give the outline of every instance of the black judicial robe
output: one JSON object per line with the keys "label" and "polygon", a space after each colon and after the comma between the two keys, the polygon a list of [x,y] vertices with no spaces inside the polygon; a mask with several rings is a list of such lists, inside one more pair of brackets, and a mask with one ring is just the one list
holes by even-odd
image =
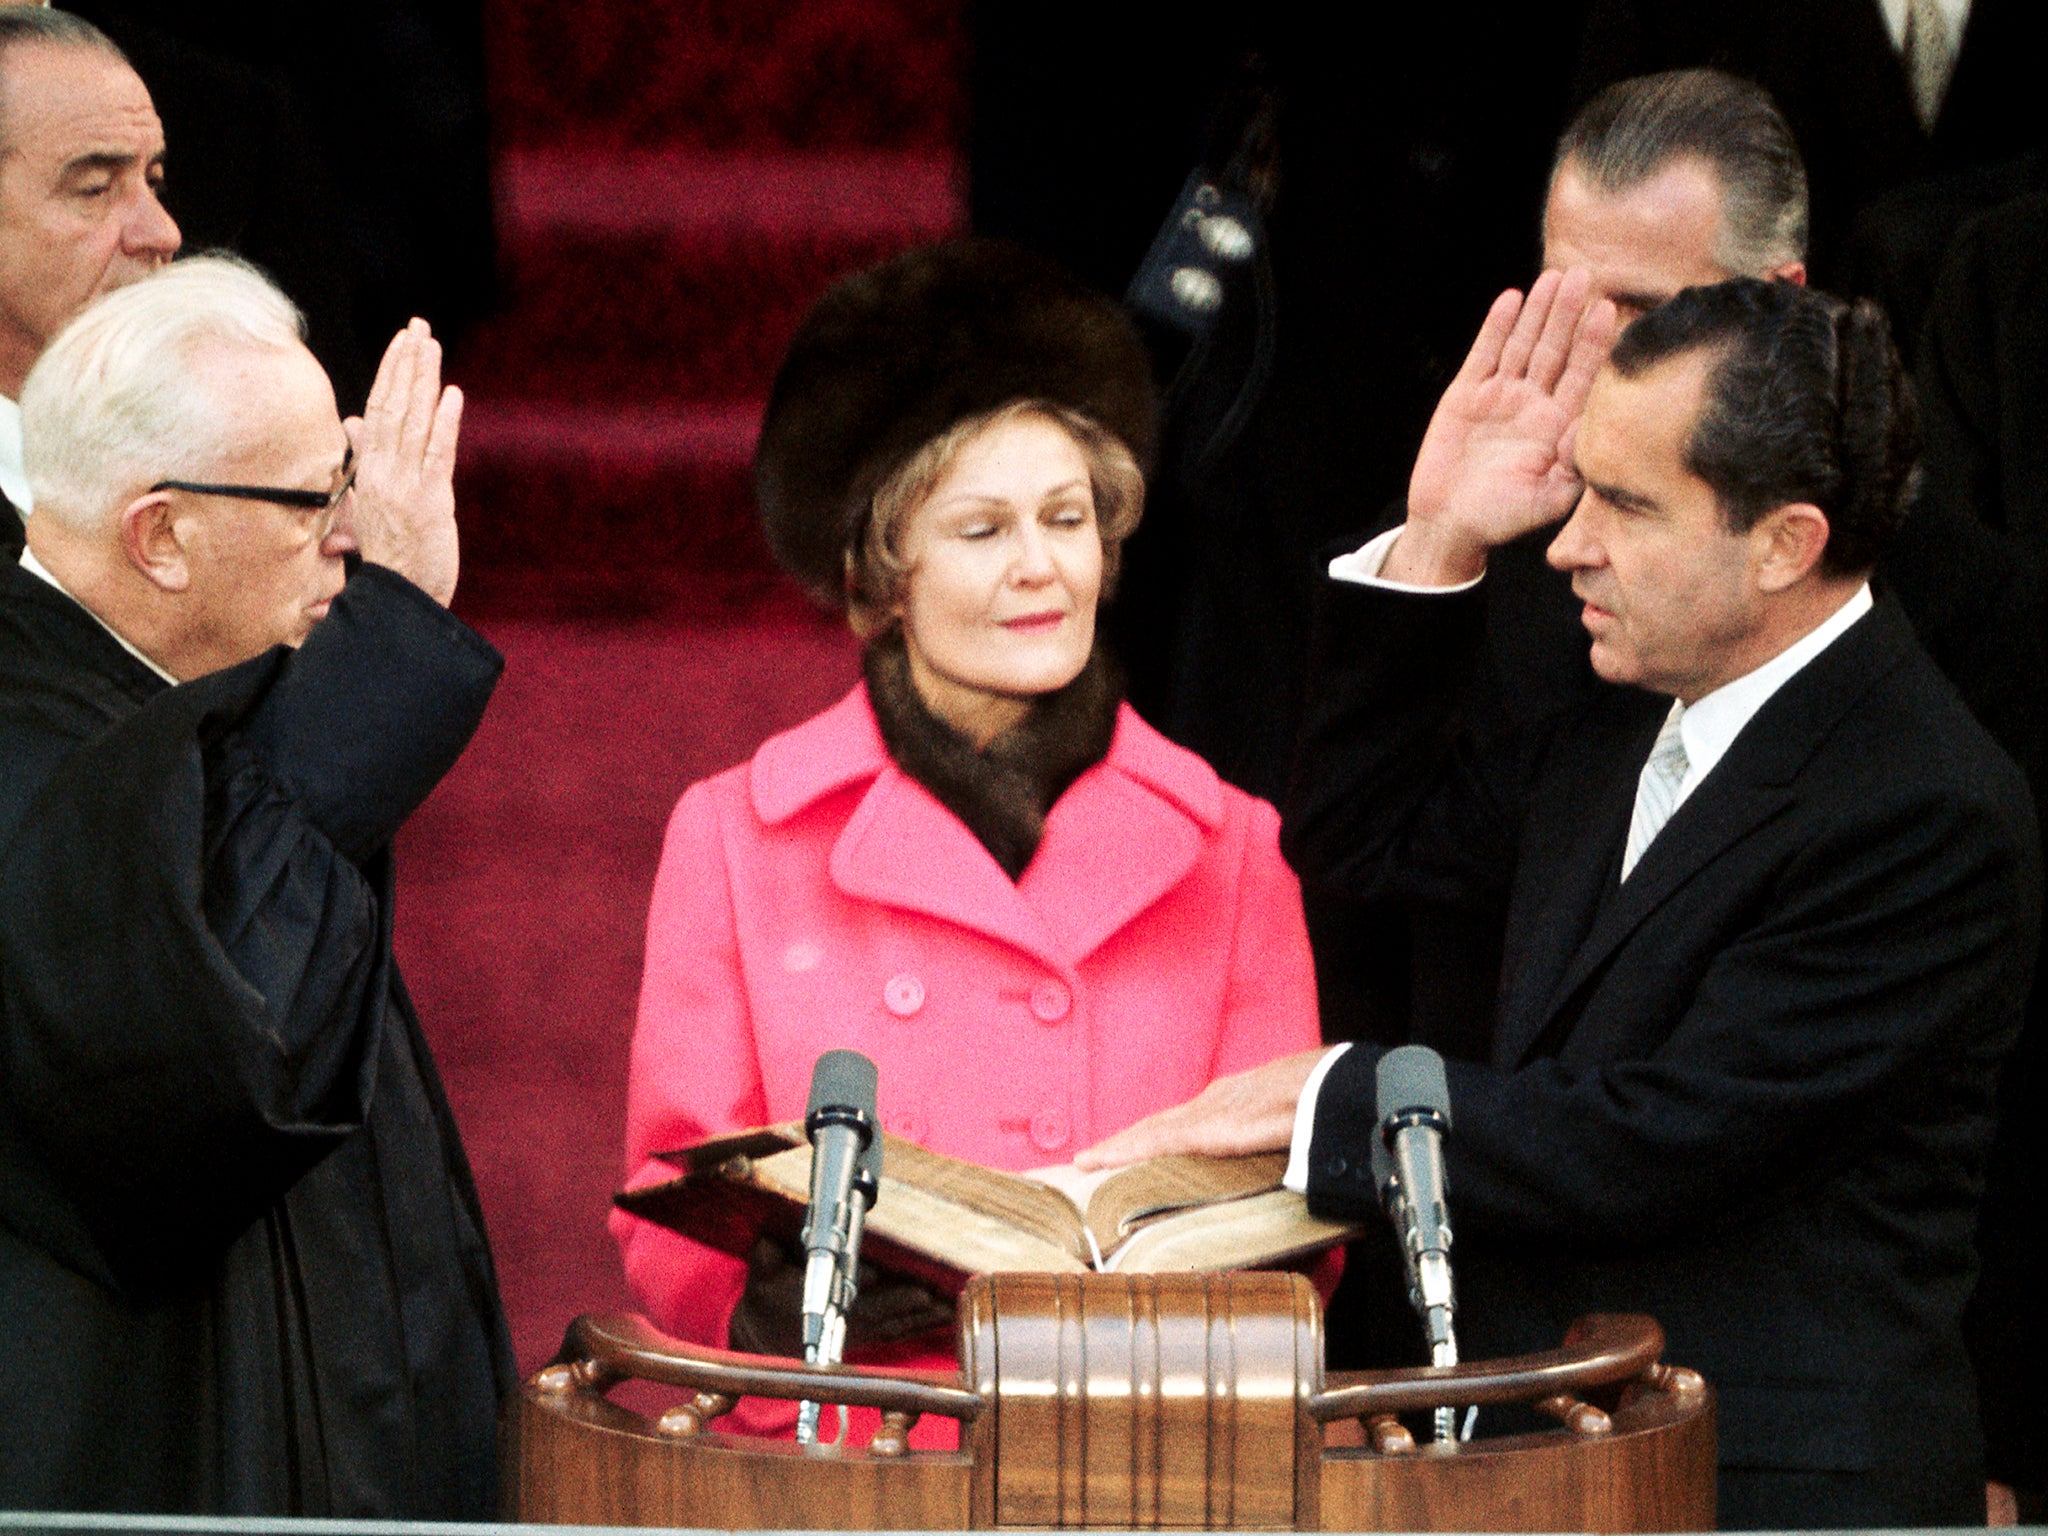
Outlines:
{"label": "black judicial robe", "polygon": [[514,1373],[475,1191],[446,1101],[392,956],[389,839],[469,741],[503,663],[488,645],[399,576],[362,564],[309,640],[173,690],[127,654],[84,609],[33,575],[6,563],[0,587],[0,1507],[407,1517],[484,1517],[494,1510],[494,1413]]}

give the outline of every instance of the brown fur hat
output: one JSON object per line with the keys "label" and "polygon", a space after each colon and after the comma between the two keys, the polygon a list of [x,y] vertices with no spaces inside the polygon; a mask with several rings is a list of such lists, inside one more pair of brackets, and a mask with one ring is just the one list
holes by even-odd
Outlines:
{"label": "brown fur hat", "polygon": [[754,462],[756,490],[768,542],[780,564],[827,606],[845,607],[845,560],[880,485],[919,447],[962,419],[1022,398],[1043,398],[1079,411],[1122,440],[1142,467],[1149,465],[1154,444],[1154,402],[1147,352],[1131,324],[1114,304],[1039,255],[1005,242],[971,239],[918,248],[836,282],[811,308],[792,341],[773,385]]}

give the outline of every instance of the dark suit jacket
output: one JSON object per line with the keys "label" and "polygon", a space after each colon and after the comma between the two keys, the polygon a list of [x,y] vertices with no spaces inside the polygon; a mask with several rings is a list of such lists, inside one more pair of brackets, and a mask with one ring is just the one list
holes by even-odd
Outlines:
{"label": "dark suit jacket", "polygon": [[[2013,546],[2018,563],[2038,580],[2048,563],[2048,306],[2048,193],[2036,190],[1964,225],[1940,274],[1917,379],[1928,448],[1926,499]],[[2048,1355],[2048,1319],[2041,1302],[2048,1279],[2048,1207],[2040,1171],[2048,1165],[2048,1120],[2040,1107],[2048,1073],[2040,1015],[2048,1009],[2048,987],[2037,986],[2028,1024],[2001,1083],[2001,1123],[1979,1235],[1985,1273],[1966,1323],[1979,1376],[1990,1470],[1996,1476],[2036,1495],[2048,1484],[2048,1408],[2039,1389]],[[2006,648],[1987,635],[1985,666],[2001,665]],[[2037,800],[2047,777],[2036,768]]]}
{"label": "dark suit jacket", "polygon": [[[1460,1245],[1461,1333],[1469,1358],[1553,1346],[1578,1313],[1646,1310],[1668,1329],[1670,1359],[1702,1369],[1721,1392],[1722,1518],[1740,1524],[1961,1523],[1981,1514],[1981,1455],[1958,1322],[1974,1276],[1972,1240],[1999,1061],[2015,1033],[2032,959],[2040,895],[2036,831],[2026,786],[1919,649],[1902,617],[1884,602],[1772,696],[1619,887],[1615,881],[1639,772],[1669,700],[1605,686],[1579,711],[1480,740],[1448,730],[1449,705],[1480,646],[1485,592],[1423,598],[1331,583],[1318,636],[1311,709],[1285,843],[1305,877],[1366,896],[1508,903],[1503,983],[1490,1064],[1451,1063],[1450,1189]],[[1368,1157],[1377,1048],[1357,1047],[1331,1073],[1318,1106],[1308,1196],[1318,1209],[1360,1211],[1374,1204]]]}
{"label": "dark suit jacket", "polygon": [[25,545],[25,530],[20,514],[9,498],[0,492],[0,559],[18,560]]}

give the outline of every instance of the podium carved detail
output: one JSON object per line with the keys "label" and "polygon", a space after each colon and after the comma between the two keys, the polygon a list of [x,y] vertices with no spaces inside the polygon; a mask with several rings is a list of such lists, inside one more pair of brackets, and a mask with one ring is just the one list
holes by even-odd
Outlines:
{"label": "podium carved detail", "polygon": [[[1713,1528],[1713,1393],[1696,1373],[1661,1362],[1662,1332],[1647,1317],[1584,1318],[1558,1350],[1514,1359],[1398,1372],[1324,1374],[1320,1315],[1313,1291],[1297,1274],[1094,1275],[1015,1274],[977,1277],[960,1298],[960,1373],[813,1366],[681,1344],[634,1316],[578,1318],[557,1361],[536,1374],[506,1410],[507,1516],[537,1522],[746,1528],[995,1529],[999,1528],[1629,1530]],[[722,1431],[718,1422],[744,1394],[877,1408],[882,1425],[866,1446],[804,1448]],[[1400,1415],[1515,1402],[1557,1423],[1550,1431],[1449,1445],[1418,1441]],[[652,1423],[604,1395],[627,1378],[666,1384],[686,1394]],[[958,1452],[909,1450],[909,1429],[924,1414],[960,1423]]]}

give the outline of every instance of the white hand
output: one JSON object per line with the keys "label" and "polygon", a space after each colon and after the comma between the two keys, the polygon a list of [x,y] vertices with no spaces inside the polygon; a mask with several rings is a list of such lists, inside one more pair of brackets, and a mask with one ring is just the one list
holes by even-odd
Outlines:
{"label": "white hand", "polygon": [[460,567],[452,480],[463,402],[460,389],[440,385],[441,349],[425,321],[416,318],[393,338],[380,364],[363,416],[344,423],[357,460],[355,488],[344,514],[347,529],[364,558],[406,577],[444,606],[452,599]]}
{"label": "white hand", "polygon": [[1459,373],[1437,406],[1416,460],[1409,488],[1409,521],[1382,574],[1396,580],[1419,576],[1468,580],[1484,567],[1485,551],[1569,514],[1582,488],[1572,467],[1572,438],[1593,379],[1613,343],[1615,308],[1608,300],[1590,301],[1590,276],[1580,268],[1567,273],[1544,272],[1525,298],[1511,289],[1495,301]]}

